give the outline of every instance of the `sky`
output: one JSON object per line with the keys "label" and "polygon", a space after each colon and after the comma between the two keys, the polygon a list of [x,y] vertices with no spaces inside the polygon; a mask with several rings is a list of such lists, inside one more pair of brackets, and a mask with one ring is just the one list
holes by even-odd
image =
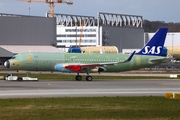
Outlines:
{"label": "sky", "polygon": [[[180,22],[180,0],[68,0],[73,2],[73,5],[61,4],[55,4],[55,9],[54,13],[63,14],[81,15],[84,16],[93,16],[97,19],[97,13],[100,12],[109,13],[122,14],[135,15],[142,16],[144,20],[145,19],[151,21],[156,21],[173,22],[175,23]],[[13,0],[0,0],[0,13],[15,14],[29,15],[36,16],[45,16],[45,15],[49,10],[49,6],[47,3],[41,2],[33,2],[29,3],[25,1]]]}

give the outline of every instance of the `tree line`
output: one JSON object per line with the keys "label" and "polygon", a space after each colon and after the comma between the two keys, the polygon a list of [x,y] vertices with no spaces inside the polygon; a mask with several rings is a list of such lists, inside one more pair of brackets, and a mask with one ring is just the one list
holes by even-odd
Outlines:
{"label": "tree line", "polygon": [[143,27],[145,32],[156,32],[157,30],[157,29],[161,28],[165,27],[163,28],[168,28],[168,32],[180,32],[180,22],[178,23],[174,23],[172,22],[166,23],[163,21],[154,21],[144,20],[143,23]]}

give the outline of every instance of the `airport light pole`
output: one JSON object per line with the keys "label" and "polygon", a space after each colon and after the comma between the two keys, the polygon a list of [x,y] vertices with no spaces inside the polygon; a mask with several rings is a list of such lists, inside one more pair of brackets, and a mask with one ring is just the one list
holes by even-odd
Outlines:
{"label": "airport light pole", "polygon": [[174,39],[174,34],[171,34],[172,38],[172,56],[174,56],[174,52],[173,54],[174,50],[173,52]]}
{"label": "airport light pole", "polygon": [[174,53],[173,49],[174,45],[174,34],[172,33],[173,34],[169,34],[167,35],[171,35],[171,39],[172,47],[171,45],[172,49],[171,51],[172,53],[171,54],[173,58]]}

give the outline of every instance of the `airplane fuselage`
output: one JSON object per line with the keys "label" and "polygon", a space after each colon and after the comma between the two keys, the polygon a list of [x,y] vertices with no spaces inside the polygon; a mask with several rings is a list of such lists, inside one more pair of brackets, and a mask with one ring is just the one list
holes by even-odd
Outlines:
{"label": "airplane fuselage", "polygon": [[[70,65],[74,63],[78,64],[82,64],[95,63],[93,64],[99,63],[116,62],[120,62],[125,60],[130,56],[127,54],[92,54],[72,53],[41,53],[35,52],[37,53],[30,52],[26,52],[28,53],[21,53],[16,55],[11,59],[9,60],[11,69],[19,70],[38,71],[51,71],[70,72],[74,72],[70,69],[64,68],[64,66]],[[147,67],[153,66],[160,63],[160,62],[153,63],[149,61],[150,59],[155,58],[164,58],[162,57],[154,56],[134,55],[134,56],[130,62],[124,63],[123,64],[107,65],[99,66],[99,68],[101,68],[106,72],[119,72],[123,71],[134,70]],[[58,67],[55,66],[58,65]]]}

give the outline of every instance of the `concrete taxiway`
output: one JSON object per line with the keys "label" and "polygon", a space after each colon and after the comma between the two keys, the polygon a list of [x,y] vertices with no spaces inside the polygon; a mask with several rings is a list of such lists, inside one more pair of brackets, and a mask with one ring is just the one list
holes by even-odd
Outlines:
{"label": "concrete taxiway", "polygon": [[26,82],[8,81],[1,80],[0,83],[0,98],[28,98],[37,97],[35,98],[44,97],[83,97],[104,96],[164,96],[165,91],[166,92],[180,92],[180,80],[177,80],[170,79],[166,80],[95,80],[90,82],[86,81],[80,81],[58,80],[41,80],[37,82],[27,81]]}

